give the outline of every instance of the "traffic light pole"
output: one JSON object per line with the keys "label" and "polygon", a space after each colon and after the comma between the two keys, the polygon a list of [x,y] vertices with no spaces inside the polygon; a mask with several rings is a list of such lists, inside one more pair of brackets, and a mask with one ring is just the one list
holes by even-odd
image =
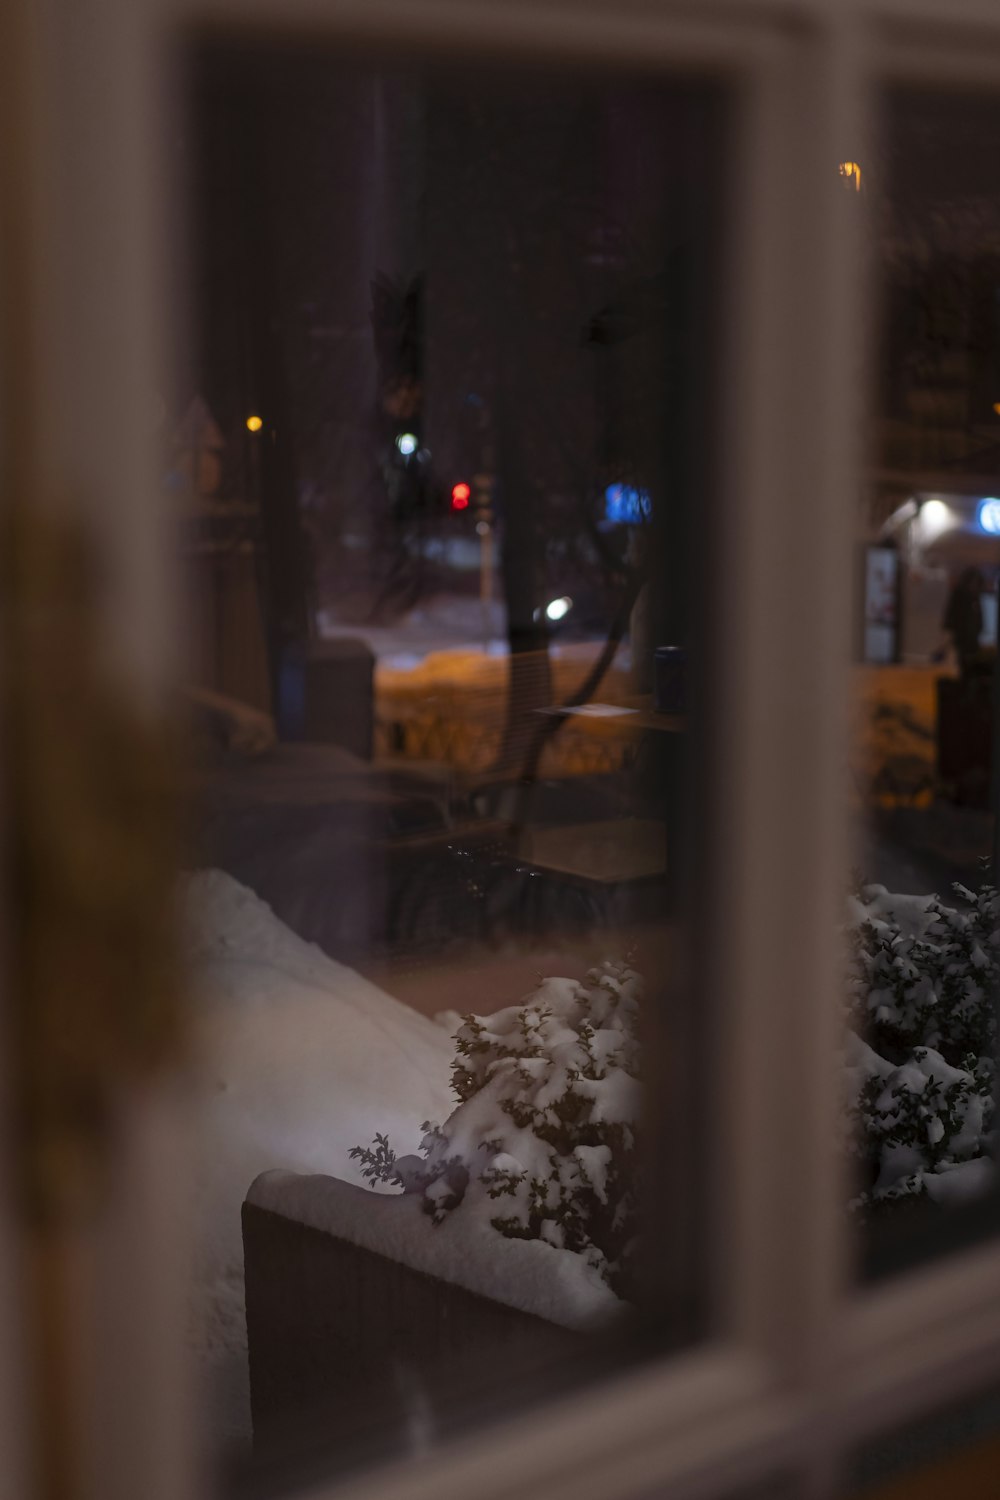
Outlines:
{"label": "traffic light pole", "polygon": [[480,601],[484,649],[488,649],[492,639],[492,602],[494,562],[493,531],[494,512],[492,506],[493,478],[488,474],[476,474],[473,481],[475,498],[476,530],[480,540]]}

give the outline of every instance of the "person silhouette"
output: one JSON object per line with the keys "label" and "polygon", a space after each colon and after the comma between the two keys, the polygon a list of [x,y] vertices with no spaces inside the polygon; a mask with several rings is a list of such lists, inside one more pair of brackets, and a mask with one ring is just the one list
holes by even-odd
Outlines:
{"label": "person silhouette", "polygon": [[980,653],[980,638],[983,627],[983,615],[981,597],[985,586],[982,574],[978,568],[971,566],[963,570],[949,596],[942,622],[944,630],[951,636],[958,659],[960,671],[965,676]]}

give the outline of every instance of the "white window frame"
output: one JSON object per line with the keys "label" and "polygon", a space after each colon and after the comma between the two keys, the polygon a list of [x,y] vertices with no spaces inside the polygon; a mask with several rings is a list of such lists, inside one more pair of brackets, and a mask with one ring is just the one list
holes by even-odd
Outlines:
{"label": "white window frame", "polygon": [[[728,1171],[716,1185],[718,1321],[712,1341],[411,1460],[312,1489],[313,1500],[508,1500],[605,1500],[722,1495],[729,1486],[784,1472],[813,1497],[832,1495],[852,1446],[895,1422],[925,1414],[1000,1374],[1000,1259],[992,1242],[870,1288],[853,1285],[837,1160],[838,920],[849,849],[841,777],[849,724],[849,574],[864,435],[859,363],[866,266],[836,162],[859,153],[875,88],[888,76],[1000,86],[1000,9],[993,0],[704,0],[697,6],[645,0],[10,0],[0,24],[0,119],[9,134],[2,188],[19,234],[3,268],[5,393],[18,370],[22,478],[35,502],[85,508],[100,529],[108,556],[107,626],[124,676],[146,698],[171,674],[172,599],[147,408],[168,342],[160,290],[165,255],[176,250],[166,170],[174,47],[200,27],[236,34],[271,28],[320,38],[482,55],[573,57],[646,68],[717,70],[729,76],[744,110],[727,286],[731,340],[723,436],[730,494],[723,595],[729,602],[719,706],[734,753],[719,790],[727,835],[715,858],[725,949],[711,960],[720,1005],[718,1099]],[[91,1338],[80,1368],[93,1419],[92,1492],[102,1500],[207,1495],[181,1353],[180,1108],[165,1096],[137,1106],[117,1214],[80,1252]],[[21,1353],[16,1340],[0,1341],[0,1426],[16,1405]],[[7,1222],[0,1232],[0,1290],[16,1301],[19,1267]],[[15,1447],[0,1442],[0,1489],[16,1495]]]}

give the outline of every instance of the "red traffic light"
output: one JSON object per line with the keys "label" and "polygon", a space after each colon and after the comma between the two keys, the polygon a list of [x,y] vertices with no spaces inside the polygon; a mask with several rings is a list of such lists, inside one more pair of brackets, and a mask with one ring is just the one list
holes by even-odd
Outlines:
{"label": "red traffic light", "polygon": [[453,487],[451,493],[451,506],[454,511],[460,511],[469,507],[471,492],[470,484],[463,482],[458,482]]}

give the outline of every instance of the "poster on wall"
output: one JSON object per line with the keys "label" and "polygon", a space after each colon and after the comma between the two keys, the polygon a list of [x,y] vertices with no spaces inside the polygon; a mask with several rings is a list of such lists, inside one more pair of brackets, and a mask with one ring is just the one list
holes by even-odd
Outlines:
{"label": "poster on wall", "polygon": [[893,662],[898,656],[899,592],[899,555],[895,548],[870,545],[866,550],[865,575],[865,604],[864,661],[876,664]]}

